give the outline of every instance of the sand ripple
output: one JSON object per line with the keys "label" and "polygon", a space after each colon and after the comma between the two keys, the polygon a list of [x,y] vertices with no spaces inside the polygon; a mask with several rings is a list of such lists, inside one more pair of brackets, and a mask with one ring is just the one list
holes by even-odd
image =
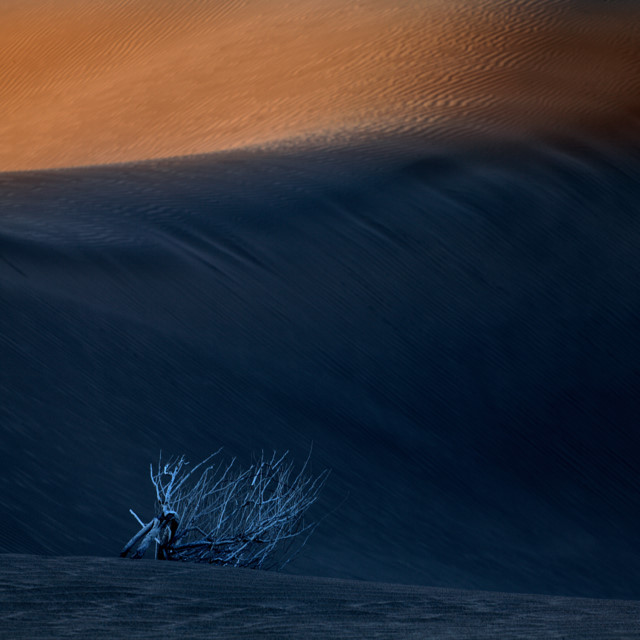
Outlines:
{"label": "sand ripple", "polygon": [[637,9],[624,2],[580,3],[569,0],[484,0],[476,3],[459,0],[365,0],[361,2],[292,0],[187,0],[180,2],[152,0],[7,0],[0,9],[0,171],[128,161],[196,153],[310,137],[341,141],[356,132],[371,135],[406,133],[452,138],[471,133],[521,135],[551,129],[562,132],[572,125],[606,127],[637,116],[640,106],[640,22]]}

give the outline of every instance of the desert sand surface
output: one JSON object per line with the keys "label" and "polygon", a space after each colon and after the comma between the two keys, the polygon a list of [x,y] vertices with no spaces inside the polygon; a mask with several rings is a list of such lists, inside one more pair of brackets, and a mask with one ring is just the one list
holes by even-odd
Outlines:
{"label": "desert sand surface", "polygon": [[401,133],[448,140],[488,134],[517,137],[537,131],[566,131],[566,127],[605,127],[640,107],[640,29],[633,3],[562,0],[368,0],[358,2],[294,0],[5,0],[0,8],[0,171],[122,162],[210,152],[253,145],[320,138],[334,144],[357,134],[386,135]]}
{"label": "desert sand surface", "polygon": [[296,639],[300,638],[399,639],[483,639],[634,640],[638,637],[639,601],[601,600],[444,589],[296,576],[239,569],[161,562],[145,562],[89,557],[51,558],[23,555],[0,555],[0,634],[2,638],[37,640],[47,638],[251,638]]}
{"label": "desert sand surface", "polygon": [[129,509],[150,519],[155,498],[148,473],[160,450],[196,461],[222,446],[245,465],[254,451],[290,450],[293,460],[304,460],[313,442],[313,468],[333,470],[313,517],[328,515],[290,570],[315,575],[479,589],[638,599],[640,593],[637,530],[640,496],[638,489],[638,341],[640,261],[640,157],[634,144],[577,140],[460,151],[378,145],[343,150],[245,151],[130,165],[0,174],[1,215],[2,465],[0,504],[9,521],[0,531],[2,552],[115,556],[137,528]]}
{"label": "desert sand surface", "polygon": [[[185,584],[217,578],[237,594],[216,624],[235,625],[244,613],[262,633],[280,633],[262,621],[292,610],[308,636],[315,623],[371,636],[379,622],[424,637],[424,624],[443,637],[480,637],[485,624],[521,625],[539,637],[608,637],[606,629],[630,634],[623,600],[640,601],[640,393],[640,45],[640,11],[636,2],[583,0],[440,0],[284,1],[3,0],[0,4],[0,511],[0,545],[1,563],[13,624],[27,624],[33,602],[16,586],[26,579],[56,616],[67,609],[80,626],[84,595],[56,604],[74,592],[57,579],[99,584],[91,598],[136,598],[129,581],[159,600],[127,614],[147,616],[145,624],[170,624],[164,606],[193,610],[208,623],[209,590]],[[302,462],[312,446],[312,470],[333,470],[310,518],[323,520],[300,555],[281,577],[111,560],[138,528],[128,509],[151,520],[155,497],[148,470],[160,451],[196,462],[220,447],[245,467],[254,452],[278,450]],[[457,594],[457,606],[438,610],[447,599],[429,588],[542,594],[546,597]],[[116,624],[117,604],[95,613]],[[340,610],[339,626],[326,612]],[[493,631],[485,637],[519,637]]]}

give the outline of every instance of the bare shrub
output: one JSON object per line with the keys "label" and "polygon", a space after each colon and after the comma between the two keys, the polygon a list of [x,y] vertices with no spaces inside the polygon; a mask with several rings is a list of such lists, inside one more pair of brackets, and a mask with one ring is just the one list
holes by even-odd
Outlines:
{"label": "bare shrub", "polygon": [[152,541],[156,543],[156,559],[202,562],[262,569],[283,568],[297,553],[318,524],[304,521],[304,514],[317,499],[329,473],[326,469],[315,478],[308,474],[309,456],[298,473],[294,475],[293,464],[287,460],[288,452],[279,457],[265,458],[264,454],[244,471],[236,467],[235,458],[225,465],[212,463],[219,450],[189,470],[184,456],[163,463],[160,455],[156,471],[150,464],[150,476],[156,492],[156,516],[146,524],[131,510],[141,527],[119,554],[124,558],[132,551],[132,558],[142,558]]}

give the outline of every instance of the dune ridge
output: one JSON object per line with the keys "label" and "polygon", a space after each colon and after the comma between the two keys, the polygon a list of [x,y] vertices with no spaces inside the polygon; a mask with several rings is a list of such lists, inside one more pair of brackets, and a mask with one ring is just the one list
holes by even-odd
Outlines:
{"label": "dune ridge", "polygon": [[489,640],[496,638],[586,640],[631,640],[637,637],[640,603],[634,601],[585,599],[440,589],[284,575],[238,569],[223,569],[209,566],[83,557],[76,558],[0,555],[0,637],[33,640],[55,637],[128,638],[186,637],[193,638],[318,638],[371,639],[375,638]]}
{"label": "dune ridge", "polygon": [[384,136],[405,133],[434,140],[487,134],[516,137],[542,131],[566,131],[568,127],[605,127],[638,114],[640,39],[638,11],[625,2],[606,3],[606,11],[568,0],[487,0],[469,3],[465,0],[329,1],[199,0],[152,2],[148,0],[100,0],[5,2],[0,10],[0,171],[135,161],[296,140],[298,145],[315,136],[342,143],[354,135]]}

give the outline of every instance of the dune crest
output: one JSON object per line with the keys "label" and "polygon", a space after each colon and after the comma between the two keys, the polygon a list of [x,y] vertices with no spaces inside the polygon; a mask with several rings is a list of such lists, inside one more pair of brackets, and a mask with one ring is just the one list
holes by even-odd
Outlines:
{"label": "dune crest", "polygon": [[174,563],[133,563],[111,559],[0,555],[0,620],[7,638],[91,637],[95,639],[177,637],[196,639],[225,638],[306,638],[318,640],[334,637],[355,640],[372,638],[490,640],[495,638],[591,640],[635,638],[640,604],[634,601],[572,598],[414,587],[394,584],[335,580]]}
{"label": "dune crest", "polygon": [[450,137],[467,131],[520,135],[547,129],[565,130],[568,125],[613,122],[638,114],[640,87],[640,33],[638,11],[623,3],[607,3],[606,10],[567,0],[551,2],[524,0],[468,2],[461,0],[345,1],[187,0],[180,2],[140,0],[62,0],[8,1],[0,9],[0,171],[5,171],[120,162],[201,153],[319,135],[341,139],[353,133],[393,135],[400,132]]}

